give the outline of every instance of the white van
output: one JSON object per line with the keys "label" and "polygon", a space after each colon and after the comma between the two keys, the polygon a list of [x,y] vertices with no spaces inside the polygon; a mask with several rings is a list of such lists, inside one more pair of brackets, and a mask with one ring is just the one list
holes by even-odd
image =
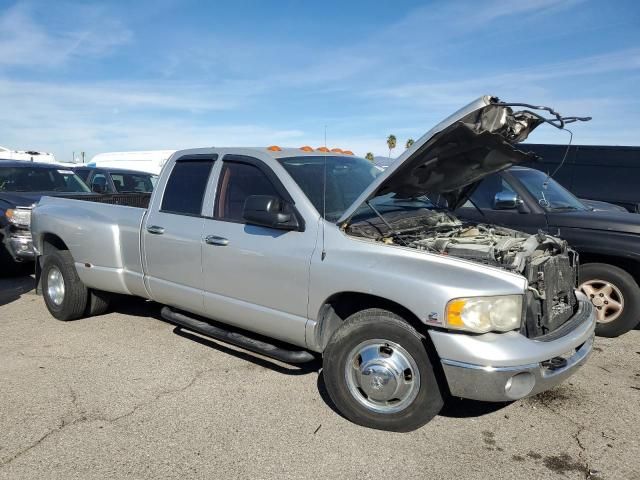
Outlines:
{"label": "white van", "polygon": [[155,150],[153,151],[110,152],[95,155],[88,164],[88,166],[119,168],[140,171],[155,174],[159,174],[163,166],[171,155],[176,151],[174,150]]}

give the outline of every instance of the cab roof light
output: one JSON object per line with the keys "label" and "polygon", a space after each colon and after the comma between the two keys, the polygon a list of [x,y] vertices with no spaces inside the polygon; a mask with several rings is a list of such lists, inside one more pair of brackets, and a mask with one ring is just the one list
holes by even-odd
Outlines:
{"label": "cab roof light", "polygon": [[332,150],[331,148],[331,152],[338,153],[344,153],[342,149],[338,148],[333,148]]}
{"label": "cab roof light", "polygon": [[349,150],[346,150],[342,151],[343,154],[348,155],[353,155],[355,154],[351,151]]}
{"label": "cab roof light", "polygon": [[319,147],[315,150],[317,151],[324,152],[330,152],[330,150],[326,147]]}
{"label": "cab roof light", "polygon": [[313,150],[313,148],[309,146],[304,146],[300,147],[300,150],[307,152],[312,152]]}
{"label": "cab roof light", "polygon": [[282,151],[281,147],[280,147],[276,145],[272,145],[267,148],[267,150],[272,151]]}

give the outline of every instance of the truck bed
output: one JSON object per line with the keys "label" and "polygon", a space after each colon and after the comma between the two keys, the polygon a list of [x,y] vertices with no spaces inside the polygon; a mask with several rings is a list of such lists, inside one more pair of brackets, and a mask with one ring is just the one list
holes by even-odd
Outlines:
{"label": "truck bed", "polygon": [[[63,239],[74,258],[80,278],[88,287],[120,293],[142,296],[147,296],[144,286],[140,232],[147,210],[141,206],[149,201],[149,194],[117,194],[115,195],[69,195],[65,197],[43,197],[34,209],[39,213],[32,218],[32,231],[37,235],[43,231]],[[34,237],[34,245],[41,245],[45,239]]]}

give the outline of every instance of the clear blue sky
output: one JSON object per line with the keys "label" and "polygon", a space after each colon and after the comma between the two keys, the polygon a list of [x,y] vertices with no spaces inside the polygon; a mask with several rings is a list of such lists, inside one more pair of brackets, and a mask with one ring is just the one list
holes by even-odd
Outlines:
{"label": "clear blue sky", "polygon": [[[328,145],[352,149],[358,153],[386,154],[385,137],[393,132],[402,146],[408,137],[418,137],[445,116],[480,95],[490,92],[506,100],[548,104],[566,114],[594,116],[592,123],[574,126],[575,143],[640,145],[640,1],[559,1],[555,0],[427,2],[397,1],[253,1],[197,2],[172,0],[111,2],[0,2],[0,144],[14,148],[53,151],[60,160],[70,160],[72,151],[85,150],[89,156],[104,151],[143,149],[169,149],[213,145],[322,145],[325,124],[328,132]],[[529,141],[564,142],[567,134],[540,126]]]}

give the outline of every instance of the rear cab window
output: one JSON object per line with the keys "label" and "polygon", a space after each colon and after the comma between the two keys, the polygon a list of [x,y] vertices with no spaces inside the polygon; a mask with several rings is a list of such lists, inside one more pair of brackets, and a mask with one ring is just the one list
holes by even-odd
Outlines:
{"label": "rear cab window", "polygon": [[193,155],[179,158],[174,165],[164,190],[160,211],[166,213],[193,216],[201,216],[203,202],[209,179],[217,155]]}

